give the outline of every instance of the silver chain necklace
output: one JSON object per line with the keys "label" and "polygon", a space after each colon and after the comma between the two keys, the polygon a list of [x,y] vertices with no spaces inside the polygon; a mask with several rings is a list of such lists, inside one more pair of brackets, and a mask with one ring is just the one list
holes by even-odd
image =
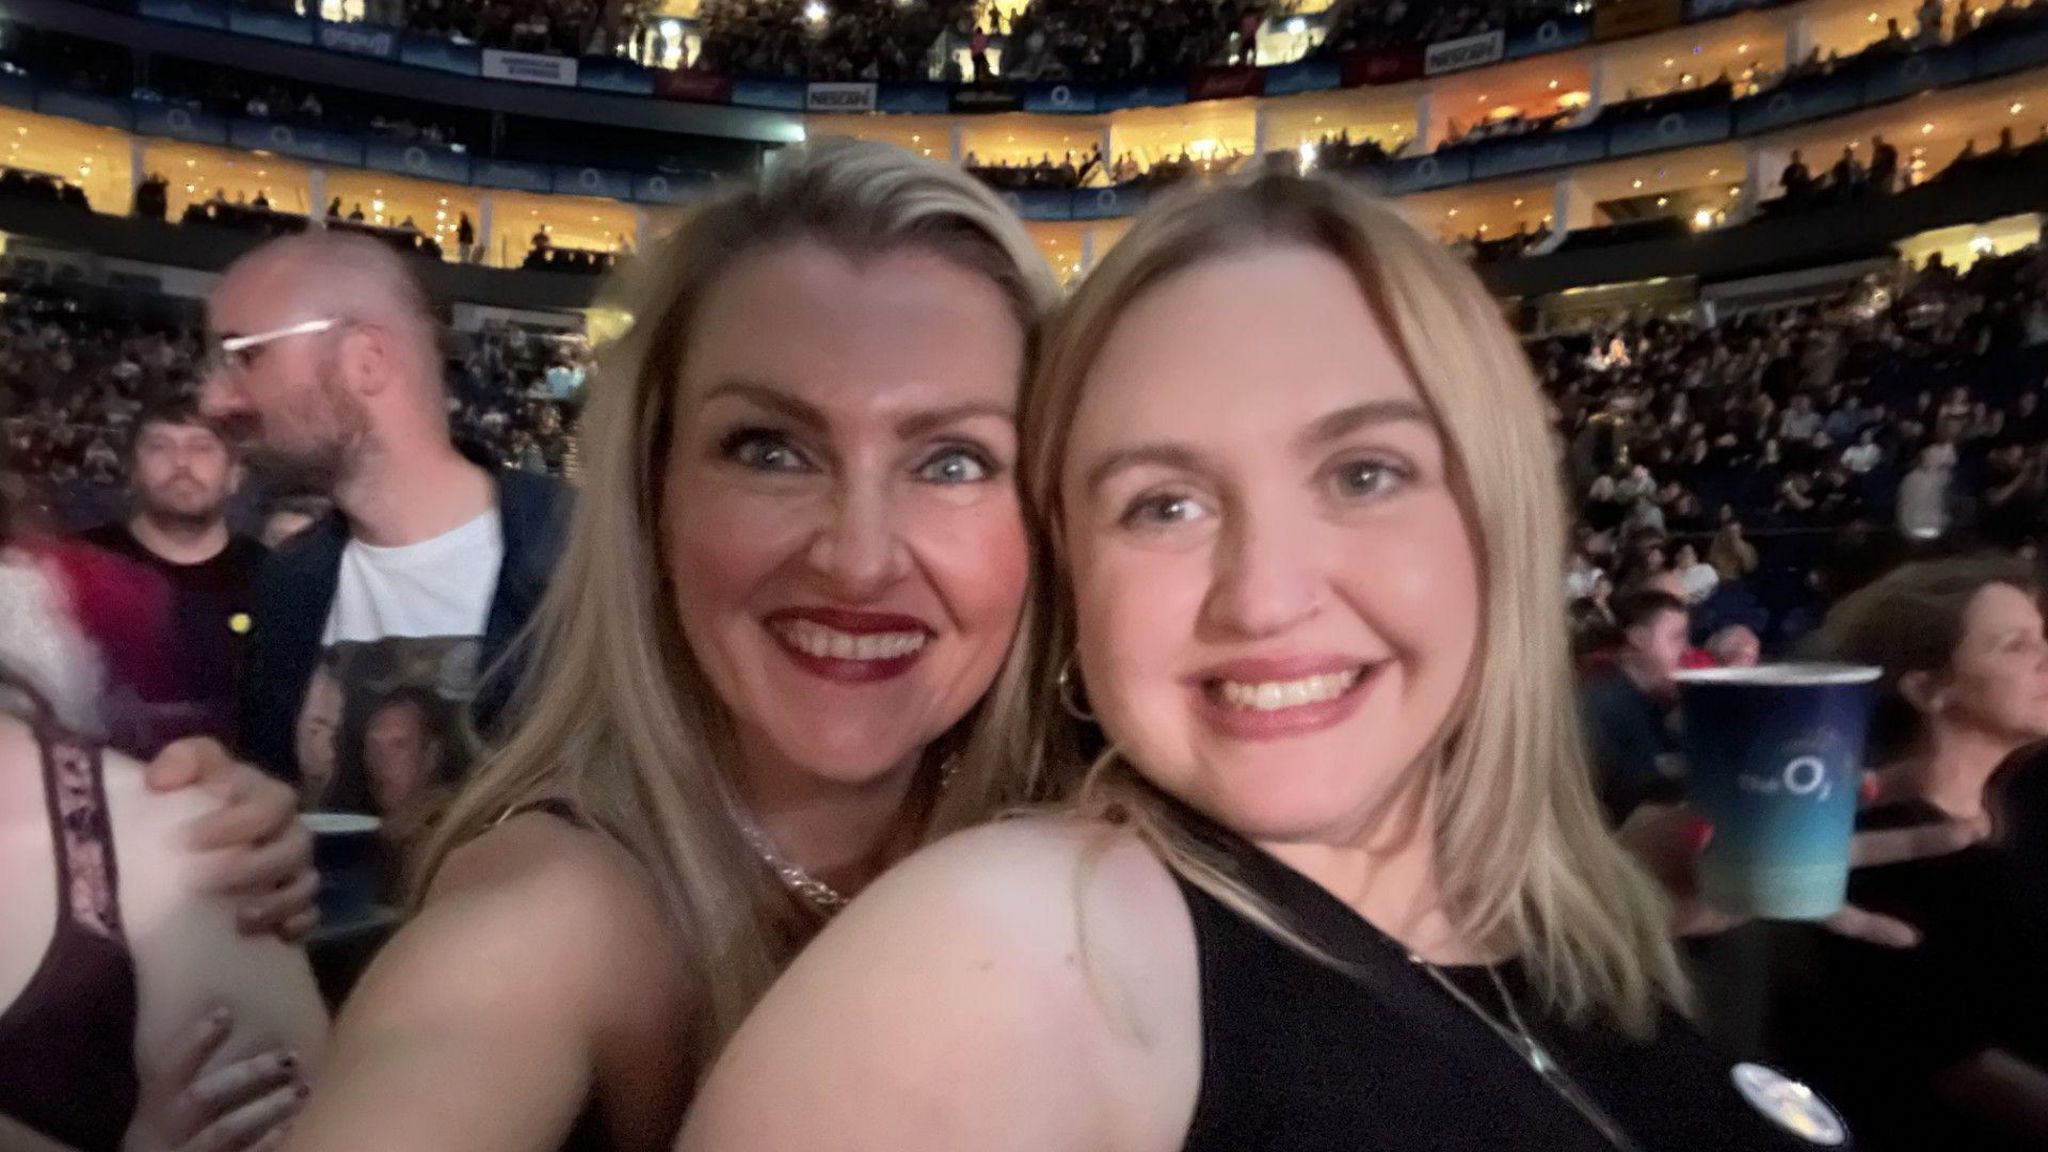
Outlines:
{"label": "silver chain necklace", "polygon": [[1407,958],[1428,975],[1469,1013],[1484,1023],[1534,1071],[1556,1095],[1575,1110],[1619,1152],[1640,1152],[1640,1148],[1602,1107],[1586,1094],[1525,1025],[1505,984],[1493,966],[1485,965],[1485,970],[1499,994],[1512,1024],[1512,1030],[1497,1019],[1437,967],[1411,952]]}
{"label": "silver chain necklace", "polygon": [[822,913],[828,916],[836,913],[846,904],[847,898],[835,888],[811,875],[801,866],[783,856],[764,833],[750,820],[743,820],[741,827],[742,834],[759,859],[773,871],[784,886]]}
{"label": "silver chain necklace", "polygon": [[[847,904],[849,898],[827,883],[813,876],[800,865],[784,856],[751,817],[742,813],[740,821],[740,831],[759,860],[775,874],[784,887],[798,896],[820,913],[828,917],[835,914]],[[943,792],[951,782],[957,770],[957,758],[949,758],[940,766],[938,791]]]}

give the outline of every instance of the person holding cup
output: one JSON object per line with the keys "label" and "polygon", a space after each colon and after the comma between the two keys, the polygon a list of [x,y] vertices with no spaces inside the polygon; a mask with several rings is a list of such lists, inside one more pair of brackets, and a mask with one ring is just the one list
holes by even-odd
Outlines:
{"label": "person holding cup", "polygon": [[[1023,459],[1035,528],[1058,565],[1057,600],[1036,639],[1044,693],[1099,730],[1109,749],[1091,765],[1060,765],[1069,809],[970,830],[913,857],[874,884],[803,953],[747,1021],[706,1083],[678,1145],[683,1152],[992,1149],[1777,1149],[1847,1142],[1838,1118],[1808,1091],[1763,1067],[1727,1068],[1679,1013],[1688,998],[1660,894],[1603,828],[1580,741],[1556,562],[1566,532],[1542,400],[1517,346],[1477,278],[1389,206],[1335,183],[1273,175],[1165,200],[1134,226],[1063,312],[1026,402]],[[1243,329],[1263,334],[1256,344],[1188,337]]]}
{"label": "person holding cup", "polygon": [[1869,744],[1877,787],[1858,825],[1869,833],[1902,834],[1960,822],[1988,824],[1989,838],[1952,855],[1861,869],[1850,879],[1849,896],[1858,904],[1917,926],[1923,943],[1903,952],[1835,936],[1816,939],[1810,981],[1786,997],[1785,1056],[1813,1076],[1858,1124],[1871,1149],[2037,1149],[2048,1144],[2048,911],[2042,888],[2048,880],[2048,813],[2038,806],[2043,765],[2020,754],[2048,736],[2048,653],[2037,583],[2025,563],[1979,555],[1907,564],[1851,596],[1830,612],[1822,632],[1823,650],[1832,658],[1868,663],[1883,670]]}

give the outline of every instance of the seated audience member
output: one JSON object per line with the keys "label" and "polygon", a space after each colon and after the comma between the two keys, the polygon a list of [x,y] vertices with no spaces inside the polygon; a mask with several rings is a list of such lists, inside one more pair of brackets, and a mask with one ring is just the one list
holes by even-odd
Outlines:
{"label": "seated audience member", "polygon": [[1923,938],[1917,949],[1887,949],[1829,936],[1818,941],[1812,984],[1787,999],[1786,1058],[1849,1116],[1862,1148],[1886,1150],[1960,1149],[2000,1152],[2048,1148],[2048,907],[2041,899],[2048,868],[2039,766],[2014,755],[2048,736],[2048,651],[2035,581],[2024,565],[1989,557],[1909,563],[1851,596],[1828,615],[1823,648],[1831,658],[1876,665],[1885,670],[1867,760],[1878,768],[1882,798],[1862,815],[1864,829],[1910,829],[1957,821],[1988,824],[1989,839],[1951,855],[1858,870],[1851,879],[1850,898],[1858,905],[1916,926]]}
{"label": "seated audience member", "polygon": [[1737,580],[1757,570],[1760,559],[1756,547],[1744,537],[1743,525],[1738,521],[1730,520],[1718,529],[1709,548],[1708,559],[1723,580]]}
{"label": "seated audience member", "polygon": [[1701,559],[1696,548],[1690,544],[1681,544],[1677,550],[1673,567],[1682,588],[1684,598],[1689,605],[1697,605],[1706,600],[1720,583],[1720,575],[1714,567]]}
{"label": "seated audience member", "polygon": [[1596,791],[1611,820],[1619,823],[1638,805],[1674,794],[1681,769],[1672,724],[1676,673],[1682,669],[1687,649],[1688,616],[1685,601],[1667,591],[1646,589],[1621,593],[1614,599],[1614,625],[1622,638],[1609,670],[1591,681],[1581,690],[1587,738],[1596,778]]}

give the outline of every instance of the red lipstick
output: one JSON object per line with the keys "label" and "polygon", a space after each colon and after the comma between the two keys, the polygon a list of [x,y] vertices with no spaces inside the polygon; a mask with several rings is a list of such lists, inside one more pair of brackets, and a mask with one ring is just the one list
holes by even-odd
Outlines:
{"label": "red lipstick", "polygon": [[[802,670],[827,681],[849,685],[882,682],[904,675],[923,657],[935,632],[915,616],[825,607],[785,609],[769,614],[762,623],[779,650]],[[873,645],[866,642],[879,637],[898,637],[901,643]],[[877,648],[871,655],[861,655],[860,648]]]}

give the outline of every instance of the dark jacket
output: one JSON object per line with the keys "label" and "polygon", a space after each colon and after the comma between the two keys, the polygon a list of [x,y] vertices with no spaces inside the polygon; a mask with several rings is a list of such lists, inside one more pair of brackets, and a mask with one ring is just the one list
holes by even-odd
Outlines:
{"label": "dark jacket", "polygon": [[1640,804],[1676,800],[1681,790],[1667,764],[1680,750],[1671,727],[1673,705],[1649,696],[1618,668],[1587,681],[1580,691],[1588,749],[1596,775],[1596,792],[1610,820],[1618,826]]}
{"label": "dark jacket", "polygon": [[[345,518],[338,511],[271,553],[259,577],[252,639],[240,686],[237,748],[244,759],[289,782],[299,778],[294,735],[297,719],[321,652],[321,642],[336,591],[342,554],[350,536]],[[515,471],[496,472],[504,554],[481,645],[480,667],[487,672],[471,709],[477,731],[489,739],[499,735],[498,724],[517,687],[523,667],[521,638],[565,546],[573,496],[569,487],[552,478]]]}

